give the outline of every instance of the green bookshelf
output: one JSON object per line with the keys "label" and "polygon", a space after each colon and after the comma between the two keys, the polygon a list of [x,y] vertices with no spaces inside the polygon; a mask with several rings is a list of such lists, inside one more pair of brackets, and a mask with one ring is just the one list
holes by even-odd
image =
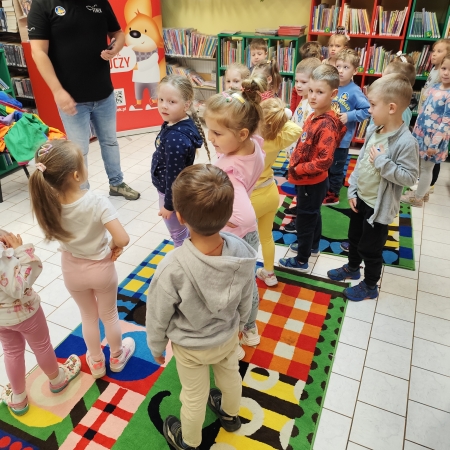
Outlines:
{"label": "green bookshelf", "polygon": [[15,98],[14,90],[13,89],[10,75],[6,60],[5,54],[3,48],[0,48],[0,79],[1,79],[8,85],[9,89],[3,91]]}

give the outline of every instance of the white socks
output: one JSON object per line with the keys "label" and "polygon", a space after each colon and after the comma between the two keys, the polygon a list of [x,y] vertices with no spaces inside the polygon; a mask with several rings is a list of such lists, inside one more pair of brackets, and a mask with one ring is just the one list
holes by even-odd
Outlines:
{"label": "white socks", "polygon": [[65,375],[64,371],[60,366],[59,369],[59,373],[57,377],[52,380],[50,380],[50,384],[53,385],[57,385],[62,383],[65,379]]}
{"label": "white socks", "polygon": [[17,395],[15,394],[14,393],[12,399],[13,403],[20,403],[24,401],[27,396],[27,394],[25,390],[23,393]]}

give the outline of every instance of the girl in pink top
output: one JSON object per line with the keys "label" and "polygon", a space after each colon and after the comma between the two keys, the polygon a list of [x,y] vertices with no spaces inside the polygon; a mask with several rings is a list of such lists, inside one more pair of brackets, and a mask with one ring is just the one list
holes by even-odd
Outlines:
{"label": "girl in pink top", "polygon": [[[262,149],[263,139],[255,134],[263,116],[260,105],[261,97],[265,84],[262,79],[256,77],[242,81],[242,92],[226,92],[212,96],[208,101],[204,116],[208,130],[208,138],[214,146],[219,156],[215,164],[227,173],[234,187],[235,197],[232,216],[224,230],[232,233],[242,238],[257,251],[259,244],[256,216],[250,200],[250,195],[264,168],[265,153]],[[259,344],[260,340],[256,323],[259,301],[258,289],[255,282],[251,315],[244,329],[241,342],[246,345],[254,346]],[[238,356],[241,360],[246,354],[240,346]]]}

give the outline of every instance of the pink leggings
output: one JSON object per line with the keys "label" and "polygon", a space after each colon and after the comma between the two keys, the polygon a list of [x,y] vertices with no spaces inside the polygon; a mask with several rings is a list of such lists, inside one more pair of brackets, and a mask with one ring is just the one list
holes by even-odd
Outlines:
{"label": "pink leggings", "polygon": [[52,379],[58,375],[58,365],[54,350],[50,341],[49,332],[45,316],[40,306],[35,314],[20,324],[0,327],[0,341],[3,347],[6,372],[14,394],[18,395],[25,391],[25,377],[26,373],[24,353],[26,340],[35,355],[39,366],[48,377]]}
{"label": "pink leggings", "polygon": [[93,260],[77,258],[67,252],[62,252],[62,270],[65,285],[80,309],[82,321],[82,331],[85,342],[91,357],[95,360],[100,360],[102,356],[99,325],[99,317],[105,328],[106,338],[109,344],[111,355],[120,352],[122,348],[122,338],[117,307],[117,298],[118,276],[110,254],[102,260]]}

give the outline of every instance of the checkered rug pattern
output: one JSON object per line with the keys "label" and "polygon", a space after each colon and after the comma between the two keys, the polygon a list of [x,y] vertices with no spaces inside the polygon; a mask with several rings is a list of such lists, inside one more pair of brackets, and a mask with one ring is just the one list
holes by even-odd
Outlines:
{"label": "checkered rug pattern", "polygon": [[[181,388],[170,348],[166,352],[166,364],[162,367],[156,364],[146,345],[145,322],[146,292],[157,265],[174,245],[166,239],[120,284],[118,292],[118,306],[123,336],[131,336],[136,342],[136,351],[123,372],[114,374],[107,368],[106,377],[96,380],[92,377],[86,363],[86,348],[79,325],[56,349],[57,358],[62,363],[71,352],[79,355],[82,362],[82,372],[67,389],[56,395],[49,392],[47,378],[38,367],[27,379],[27,390],[30,402],[30,410],[26,415],[18,417],[10,413],[4,404],[0,406],[0,448],[10,450],[29,449],[52,450],[93,450],[142,448],[169,449],[162,433],[163,419],[169,414],[179,415],[180,405],[179,396]],[[345,285],[309,275],[299,275],[284,269],[276,269],[279,285],[269,288],[258,280],[261,305],[257,320],[262,342],[257,348],[245,347],[247,357],[239,364],[243,382],[243,396],[240,414],[244,426],[236,433],[227,433],[220,427],[220,423],[212,412],[207,410],[200,450],[214,449],[245,450],[249,448],[311,450],[343,318],[346,304],[341,293]],[[108,362],[109,349],[101,326],[102,347]]]}

